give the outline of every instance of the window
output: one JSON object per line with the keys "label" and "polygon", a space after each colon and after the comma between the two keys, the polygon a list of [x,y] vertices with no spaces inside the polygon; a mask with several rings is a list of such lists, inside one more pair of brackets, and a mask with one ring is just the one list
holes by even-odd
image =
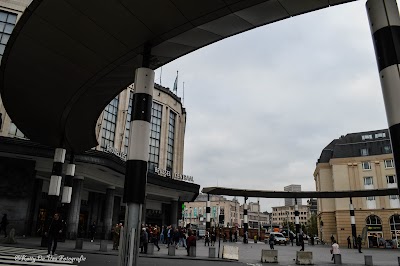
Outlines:
{"label": "window", "polygon": [[2,10],[0,12],[0,61],[2,58],[2,56],[4,52],[5,47],[10,37],[10,35],[16,23],[17,18],[17,14],[6,12]]}
{"label": "window", "polygon": [[362,162],[362,169],[365,170],[371,170],[371,166],[370,162]]}
{"label": "window", "polygon": [[375,196],[371,196],[367,197],[368,202],[369,201],[371,201],[375,200]]}
{"label": "window", "polygon": [[383,132],[381,133],[377,133],[375,134],[375,138],[385,138],[386,136],[387,135]]}
{"label": "window", "polygon": [[394,167],[394,163],[393,159],[388,159],[390,160],[384,160],[385,168],[393,168]]}
{"label": "window", "polygon": [[362,140],[365,140],[372,139],[372,135],[362,135]]}
{"label": "window", "polygon": [[155,167],[158,167],[159,163],[159,152],[161,135],[161,128],[162,110],[163,106],[157,103],[153,102],[152,111],[151,124],[150,143],[149,164],[148,169],[149,167],[149,171],[153,172],[155,171]]}
{"label": "window", "polygon": [[373,185],[373,177],[364,177],[364,185]]}
{"label": "window", "polygon": [[386,175],[387,183],[389,184],[393,184],[397,182],[396,180],[396,176],[394,175],[388,175],[387,177]]}
{"label": "window", "polygon": [[360,150],[361,156],[368,156],[369,155],[369,151],[368,148],[363,148],[361,149]]}
{"label": "window", "polygon": [[175,127],[176,115],[174,112],[170,111],[169,121],[168,138],[167,157],[167,170],[172,170],[173,168],[173,163],[174,147]]}
{"label": "window", "polygon": [[100,142],[101,147],[105,150],[109,146],[114,147],[115,130],[116,126],[117,116],[118,111],[119,95],[117,95],[106,107],[103,113],[104,116],[102,125],[101,136],[101,144]]}
{"label": "window", "polygon": [[387,154],[392,153],[392,150],[390,145],[386,145],[382,147],[382,153]]}
{"label": "window", "polygon": [[399,196],[397,195],[389,195],[389,199],[393,199],[394,200],[399,198]]}

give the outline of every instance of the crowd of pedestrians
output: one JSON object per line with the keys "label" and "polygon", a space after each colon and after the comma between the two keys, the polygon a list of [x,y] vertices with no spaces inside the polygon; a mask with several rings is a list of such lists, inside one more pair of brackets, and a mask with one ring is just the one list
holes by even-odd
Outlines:
{"label": "crowd of pedestrians", "polygon": [[189,248],[196,245],[196,237],[194,233],[189,229],[181,227],[173,227],[172,225],[160,227],[156,225],[142,225],[142,230],[140,236],[140,253],[147,254],[148,243],[153,243],[155,247],[157,247],[158,251],[160,250],[159,243],[164,244],[168,249],[171,245],[178,249],[179,247],[184,248],[189,252]]}

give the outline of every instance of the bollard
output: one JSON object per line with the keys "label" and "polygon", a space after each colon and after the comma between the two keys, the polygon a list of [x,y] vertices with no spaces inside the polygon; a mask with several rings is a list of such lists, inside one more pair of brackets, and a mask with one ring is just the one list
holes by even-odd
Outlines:
{"label": "bollard", "polygon": [[264,250],[263,248],[261,256],[261,262],[264,263],[278,263],[278,250]]}
{"label": "bollard", "polygon": [[296,254],[296,264],[299,265],[313,265],[313,256],[311,251],[297,251]]}
{"label": "bollard", "polygon": [[100,251],[105,252],[107,252],[107,248],[108,242],[107,240],[100,240]]}
{"label": "bollard", "polygon": [[175,251],[176,249],[174,245],[169,245],[168,250],[168,255],[173,256],[175,256]]}
{"label": "bollard", "polygon": [[365,260],[365,265],[368,266],[373,266],[373,264],[372,255],[366,255],[364,256]]}
{"label": "bollard", "polygon": [[82,250],[83,246],[83,238],[77,238],[76,241],[75,249]]}
{"label": "bollard", "polygon": [[333,254],[334,260],[334,264],[342,264],[341,255],[342,254]]}
{"label": "bollard", "polygon": [[216,248],[214,247],[209,247],[209,258],[215,258],[216,256]]}
{"label": "bollard", "polygon": [[154,253],[154,243],[148,243],[147,252],[148,255],[153,255]]}
{"label": "bollard", "polygon": [[190,246],[189,251],[189,256],[192,257],[196,257],[196,246]]}

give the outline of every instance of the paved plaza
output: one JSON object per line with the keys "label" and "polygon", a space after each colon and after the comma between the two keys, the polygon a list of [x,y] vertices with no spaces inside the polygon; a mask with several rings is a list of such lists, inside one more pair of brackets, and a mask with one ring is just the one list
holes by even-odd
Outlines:
{"label": "paved plaza", "polygon": [[[100,252],[100,241],[92,242],[84,240],[83,250],[75,250],[75,241],[69,240],[58,243],[57,254],[63,254],[71,256],[78,256],[82,255],[88,257],[87,261],[79,263],[79,265],[94,265],[98,266],[107,265],[115,265],[117,261],[118,251],[112,250],[112,245],[111,240],[108,244],[108,252]],[[185,248],[179,247],[176,251],[175,256],[169,256],[166,245],[160,245],[161,250],[158,252],[156,247],[153,255],[148,255],[140,254],[140,265],[163,265],[168,264],[175,265],[177,260],[192,260],[191,264],[196,265],[203,265],[202,261],[206,261],[210,264],[217,265],[221,264],[224,260],[216,258],[214,259],[208,258],[208,246],[205,248],[203,240],[197,241],[196,258],[187,257]],[[358,253],[359,250],[343,248],[341,249],[343,265],[364,265],[364,255],[372,255],[374,265],[389,266],[398,265],[398,258],[400,255],[400,250],[378,249],[362,249],[363,253]],[[239,247],[239,264],[243,265],[268,265],[261,263],[261,253],[262,249],[269,249],[269,245],[264,244],[263,242],[244,244],[240,242],[237,243],[221,242],[221,252],[224,245],[230,245]],[[43,254],[47,253],[45,248],[40,247],[40,238],[26,238],[22,239],[18,239],[18,243],[14,245],[6,245],[0,246],[0,257],[6,255],[5,252],[9,255],[20,253],[26,251],[23,249],[31,249],[42,250]],[[330,245],[319,245],[311,246],[305,245],[305,250],[313,252],[314,265],[334,265],[331,260]],[[289,245],[285,246],[276,245],[275,248],[278,252],[278,259],[279,263],[273,265],[295,265],[295,260],[296,252],[301,248]],[[218,241],[216,247],[218,251]]]}

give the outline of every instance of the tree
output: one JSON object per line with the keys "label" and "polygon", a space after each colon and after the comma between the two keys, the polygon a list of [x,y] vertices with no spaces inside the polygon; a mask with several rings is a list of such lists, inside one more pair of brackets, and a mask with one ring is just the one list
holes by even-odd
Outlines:
{"label": "tree", "polygon": [[314,214],[313,213],[308,221],[307,226],[307,231],[310,236],[313,236],[318,235],[317,218],[318,217]]}

